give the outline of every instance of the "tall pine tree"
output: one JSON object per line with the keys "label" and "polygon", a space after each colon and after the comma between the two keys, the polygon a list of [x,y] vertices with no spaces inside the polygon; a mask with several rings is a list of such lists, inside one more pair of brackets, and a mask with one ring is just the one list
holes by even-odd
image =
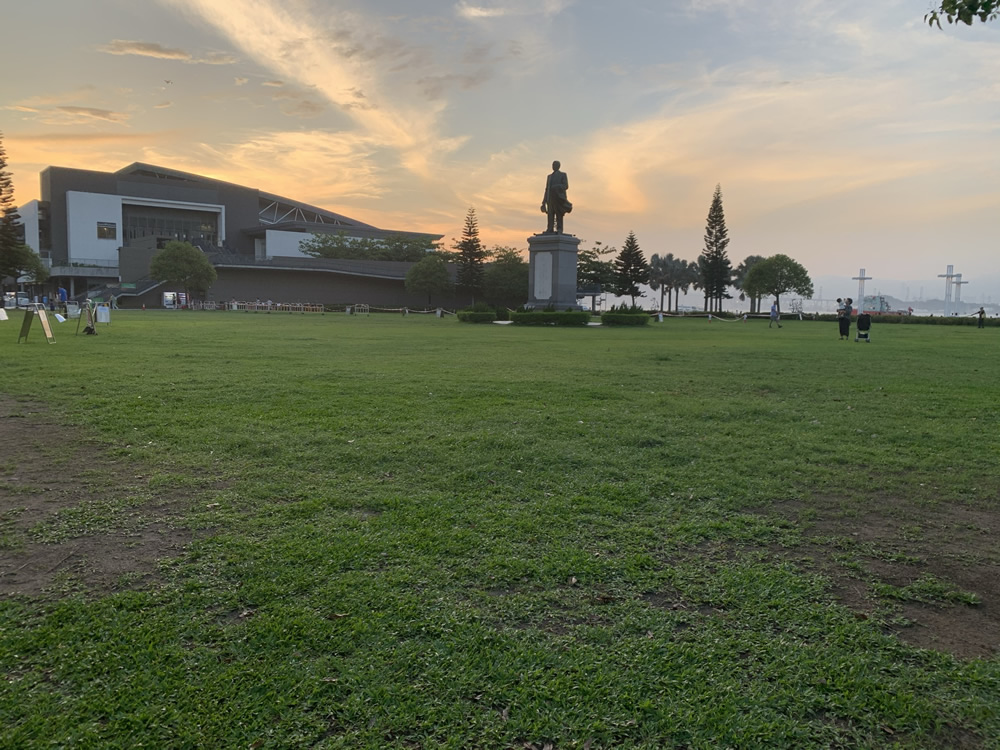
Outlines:
{"label": "tall pine tree", "polygon": [[705,297],[705,311],[721,312],[723,299],[728,296],[726,290],[731,283],[732,267],[726,251],[729,241],[722,201],[721,186],[717,184],[707,219],[706,230],[704,238],[705,250],[697,259],[702,286]]}
{"label": "tall pine tree", "polygon": [[13,187],[11,175],[7,170],[7,159],[2,140],[2,133],[0,133],[0,285],[7,276],[16,278],[20,273],[24,264],[24,249],[17,226],[20,219],[13,196]]}
{"label": "tall pine tree", "polygon": [[639,284],[647,284],[650,279],[650,267],[640,249],[634,232],[630,232],[622,249],[614,262],[615,278],[613,289],[614,293],[619,296],[630,296],[634,308],[636,299],[645,295],[639,288]]}
{"label": "tall pine tree", "polygon": [[481,296],[484,284],[484,267],[487,253],[480,240],[477,220],[474,207],[470,207],[467,213],[462,239],[453,246],[457,254],[455,261],[457,266],[457,286],[463,291],[470,295],[474,305],[477,295]]}

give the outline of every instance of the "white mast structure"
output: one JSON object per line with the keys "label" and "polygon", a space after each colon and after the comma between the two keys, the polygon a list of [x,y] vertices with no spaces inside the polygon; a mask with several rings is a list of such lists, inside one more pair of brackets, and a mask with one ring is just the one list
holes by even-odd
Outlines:
{"label": "white mast structure", "polygon": [[961,288],[963,284],[967,284],[970,282],[962,280],[962,274],[958,273],[953,283],[955,287],[955,292],[954,299],[956,311],[957,312],[961,313],[962,309],[961,298]]}
{"label": "white mast structure", "polygon": [[946,274],[939,274],[938,278],[945,278],[945,309],[944,313],[946,317],[951,316],[952,289],[953,281],[956,277],[953,271],[954,267],[953,265],[947,265],[946,270]]}
{"label": "white mast structure", "polygon": [[852,280],[859,280],[859,285],[858,298],[857,302],[859,314],[864,312],[864,286],[866,280],[870,280],[874,277],[869,277],[865,275],[866,269],[860,268],[858,277],[852,277]]}

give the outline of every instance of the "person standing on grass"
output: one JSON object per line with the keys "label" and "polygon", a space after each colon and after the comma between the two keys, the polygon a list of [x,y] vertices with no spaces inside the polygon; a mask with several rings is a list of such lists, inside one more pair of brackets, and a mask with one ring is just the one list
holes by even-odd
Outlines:
{"label": "person standing on grass", "polygon": [[841,340],[848,339],[850,334],[851,317],[853,301],[851,298],[846,298],[843,302],[842,306],[838,306],[838,320],[840,336]]}
{"label": "person standing on grass", "polygon": [[977,312],[978,319],[977,328],[984,328],[984,324],[985,312],[984,307],[981,306]]}
{"label": "person standing on grass", "polygon": [[782,327],[780,323],[780,316],[777,303],[777,299],[771,306],[770,311],[769,328],[771,328],[772,324],[777,324],[778,328]]}

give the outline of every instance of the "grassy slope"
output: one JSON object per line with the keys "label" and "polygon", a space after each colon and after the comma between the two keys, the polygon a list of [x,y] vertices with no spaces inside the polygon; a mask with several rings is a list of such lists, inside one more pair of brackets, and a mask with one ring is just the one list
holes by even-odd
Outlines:
{"label": "grassy slope", "polygon": [[[641,330],[566,330],[464,325],[432,318],[122,313],[94,339],[57,326],[58,344],[14,345],[14,324],[2,324],[0,391],[45,401],[125,461],[154,472],[153,486],[192,485],[190,508],[178,522],[212,530],[154,586],[97,598],[70,593],[47,602],[0,601],[0,674],[17,675],[0,688],[0,747],[49,742],[90,746],[434,747],[512,747],[527,743],[601,747],[948,747],[957,727],[992,748],[1000,734],[1000,665],[912,649],[833,602],[823,579],[775,559],[771,551],[800,544],[799,529],[766,514],[772,500],[841,504],[846,511],[888,496],[925,504],[996,505],[998,434],[995,382],[1000,349],[993,331],[912,326],[875,327],[872,344],[837,341],[834,324],[788,322],[779,332],[761,324],[673,320]],[[204,480],[220,478],[225,488],[205,491]]]}

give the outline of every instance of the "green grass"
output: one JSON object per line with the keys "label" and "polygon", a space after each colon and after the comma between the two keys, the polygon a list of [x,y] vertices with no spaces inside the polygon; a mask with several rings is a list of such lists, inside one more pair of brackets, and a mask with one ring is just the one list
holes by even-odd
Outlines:
{"label": "green grass", "polygon": [[[674,320],[638,329],[469,326],[431,318],[122,312],[96,337],[74,336],[67,322],[48,346],[37,330],[28,344],[15,345],[20,318],[0,325],[0,392],[47,404],[67,423],[66,439],[97,437],[127,477],[145,476],[146,489],[67,510],[26,534],[49,542],[116,527],[149,496],[169,491],[182,509],[171,522],[201,531],[180,560],[163,562],[158,580],[133,590],[0,600],[0,747],[151,747],[536,748],[901,747],[1000,747],[1000,660],[967,660],[902,644],[886,627],[893,613],[862,619],[833,600],[828,579],[780,554],[805,543],[803,528],[768,511],[774,503],[840,509],[847,519],[890,497],[915,507],[996,509],[1000,428],[995,391],[1000,349],[994,330],[922,326],[875,327],[870,345],[838,341],[834,324],[788,321],[779,332],[760,324]],[[975,606],[975,596],[935,577],[880,591],[888,599]],[[19,545],[8,514],[2,514],[0,551]]]}

